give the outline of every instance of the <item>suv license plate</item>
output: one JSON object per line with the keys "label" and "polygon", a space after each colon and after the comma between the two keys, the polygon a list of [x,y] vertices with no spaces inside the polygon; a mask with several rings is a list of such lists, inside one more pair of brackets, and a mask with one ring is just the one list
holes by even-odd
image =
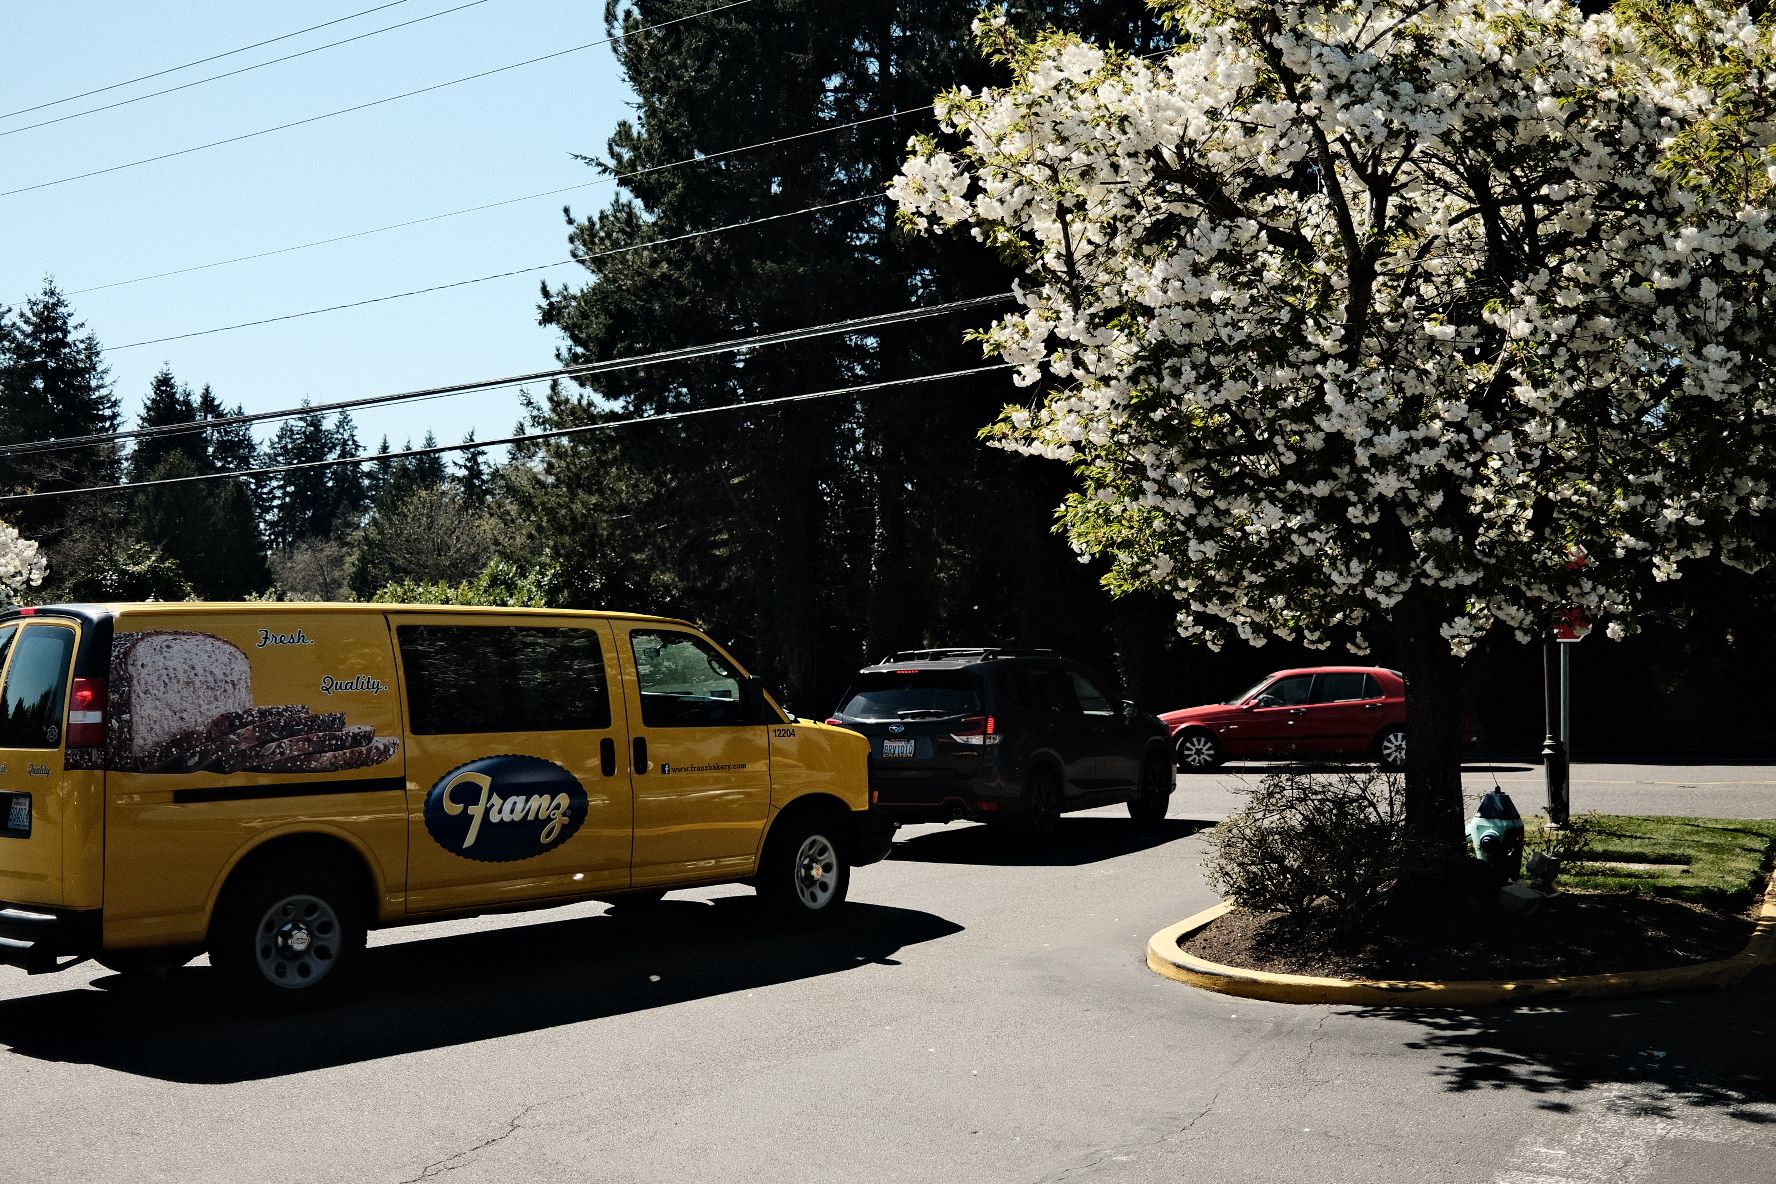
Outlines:
{"label": "suv license plate", "polygon": [[6,830],[22,835],[29,835],[31,827],[31,800],[29,794],[14,794],[9,796],[6,820]]}
{"label": "suv license plate", "polygon": [[884,739],[882,743],[882,756],[887,757],[910,757],[915,755],[915,741],[909,737],[905,739]]}

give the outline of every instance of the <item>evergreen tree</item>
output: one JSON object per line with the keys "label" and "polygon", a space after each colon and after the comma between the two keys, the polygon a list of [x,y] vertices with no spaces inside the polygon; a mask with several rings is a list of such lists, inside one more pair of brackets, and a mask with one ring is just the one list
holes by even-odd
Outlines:
{"label": "evergreen tree", "polygon": [[[335,520],[341,529],[354,529],[361,524],[369,508],[370,496],[363,466],[355,464],[340,464],[330,470],[335,502]],[[329,431],[329,443],[332,457],[343,460],[360,456],[364,450],[357,436],[354,422],[349,413],[341,411]]]}
{"label": "evergreen tree", "polygon": [[331,467],[317,463],[332,459],[334,442],[322,415],[312,411],[284,422],[260,454],[260,466],[284,469],[264,478],[267,512],[265,523],[267,540],[274,548],[287,549],[301,541],[331,536],[338,521],[338,499],[332,482]]}
{"label": "evergreen tree", "polygon": [[[590,516],[629,513],[618,494],[638,481],[661,517],[640,527],[647,537],[709,539],[693,558],[675,547],[645,546],[634,558],[661,571],[635,577],[684,599],[648,606],[716,621],[774,662],[798,702],[814,702],[837,687],[864,653],[932,640],[1052,643],[1100,660],[1111,650],[1102,595],[1049,530],[1061,485],[1038,465],[983,451],[976,434],[1017,391],[1000,377],[745,416],[732,413],[542,446],[543,480],[524,488],[528,511],[560,523],[559,547],[596,555],[596,538],[636,526]],[[681,25],[679,36],[624,38],[616,52],[638,97],[636,121],[620,125],[599,168],[624,175],[625,196],[572,228],[570,240],[593,277],[584,288],[543,291],[542,320],[565,333],[564,363],[610,358],[1007,290],[1011,274],[979,245],[903,239],[885,202],[859,202],[762,226],[668,244],[670,237],[882,192],[899,167],[911,122],[876,117],[924,107],[934,92],[989,77],[968,43],[969,10],[935,0],[773,1]],[[609,406],[636,415],[728,404],[979,365],[979,350],[960,341],[964,319],[944,318],[885,330],[598,376],[595,400],[552,392],[531,417],[539,429],[587,422]],[[1065,20],[1138,50],[1150,48],[1159,26],[1138,0],[1022,5],[1029,21]],[[612,32],[702,11],[697,0],[606,3]],[[872,119],[863,126],[682,169],[644,170],[809,128]],[[658,249],[600,253],[660,242]]]}
{"label": "evergreen tree", "polygon": [[[0,341],[0,445],[115,432],[118,426],[118,407],[96,337],[75,320],[71,306],[51,281],[40,293],[28,300],[23,311],[8,318],[9,326]],[[116,482],[120,474],[119,453],[113,444],[13,455],[0,467],[0,485],[12,491],[50,491]],[[66,512],[59,498],[18,504],[14,526],[53,550]]]}
{"label": "evergreen tree", "polygon": [[[128,479],[132,482],[143,481],[168,457],[176,454],[186,457],[193,473],[210,471],[210,450],[202,432],[193,431],[174,435],[154,435],[137,437],[131,449],[127,465]],[[163,365],[152,381],[137,422],[138,429],[155,429],[195,423],[199,417],[198,405],[189,390],[177,382],[169,367]]]}
{"label": "evergreen tree", "polygon": [[[490,494],[489,480],[485,464],[485,450],[476,446],[467,450],[460,455],[456,480],[466,506],[478,511],[486,507]],[[475,434],[472,429],[463,440],[463,444],[474,444]]]}

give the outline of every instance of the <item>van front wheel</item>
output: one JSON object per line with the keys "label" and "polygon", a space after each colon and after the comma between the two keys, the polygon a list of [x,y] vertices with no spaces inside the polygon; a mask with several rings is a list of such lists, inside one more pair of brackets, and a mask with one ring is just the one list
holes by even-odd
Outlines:
{"label": "van front wheel", "polygon": [[327,867],[269,867],[246,880],[233,892],[219,912],[211,945],[212,964],[221,972],[238,999],[252,1010],[272,1012],[302,1011],[332,1001],[350,982],[364,953],[366,932],[361,905],[347,878]]}
{"label": "van front wheel", "polygon": [[788,924],[805,927],[828,923],[835,918],[848,893],[849,869],[841,844],[830,821],[818,816],[809,816],[779,828],[768,840],[756,882],[760,898],[775,916]]}

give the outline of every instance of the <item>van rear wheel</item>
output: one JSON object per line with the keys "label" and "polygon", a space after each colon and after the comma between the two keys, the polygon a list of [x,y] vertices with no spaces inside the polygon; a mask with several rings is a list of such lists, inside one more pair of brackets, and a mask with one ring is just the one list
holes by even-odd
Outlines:
{"label": "van rear wheel", "polygon": [[295,1012],[333,1002],[351,983],[365,950],[366,928],[362,905],[348,878],[329,867],[276,865],[255,873],[229,893],[212,931],[211,957],[235,998],[251,1010],[267,1012]]}
{"label": "van rear wheel", "polygon": [[797,927],[810,927],[828,923],[836,917],[848,894],[849,867],[837,829],[830,818],[818,815],[807,815],[777,827],[767,842],[756,881],[759,897],[776,919]]}

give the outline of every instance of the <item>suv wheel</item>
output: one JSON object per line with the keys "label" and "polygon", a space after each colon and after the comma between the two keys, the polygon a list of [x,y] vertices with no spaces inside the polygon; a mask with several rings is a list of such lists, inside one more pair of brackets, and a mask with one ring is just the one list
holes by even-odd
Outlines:
{"label": "suv wheel", "polygon": [[1129,813],[1134,822],[1142,826],[1154,826],[1164,820],[1174,786],[1174,772],[1170,759],[1158,752],[1150,752],[1143,762],[1136,796],[1128,804]]}
{"label": "suv wheel", "polygon": [[1030,772],[1024,795],[1023,808],[1019,823],[1022,834],[1028,841],[1040,843],[1052,838],[1058,825],[1062,807],[1061,783],[1058,773],[1049,765],[1038,765]]}

